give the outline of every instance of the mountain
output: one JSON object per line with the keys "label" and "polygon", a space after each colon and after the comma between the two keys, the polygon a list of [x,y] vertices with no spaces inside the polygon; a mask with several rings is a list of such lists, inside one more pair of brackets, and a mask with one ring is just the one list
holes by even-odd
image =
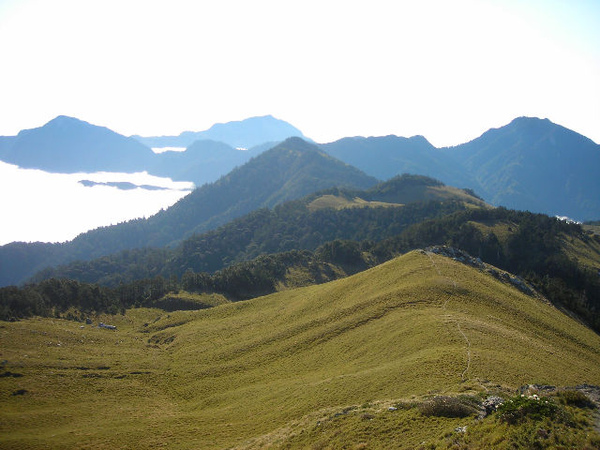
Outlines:
{"label": "mountain", "polygon": [[[3,361],[0,391],[2,397],[0,446],[8,448],[68,447],[214,448],[595,448],[600,440],[593,428],[593,403],[583,392],[600,383],[600,337],[535,294],[528,295],[491,274],[492,267],[476,268],[433,252],[415,251],[356,275],[318,286],[290,290],[243,302],[226,303],[207,310],[166,312],[157,309],[135,308],[116,315],[91,316],[93,325],[49,317],[2,323]],[[502,403],[519,402],[525,406],[514,421],[494,406],[485,414],[482,402],[493,397]],[[514,396],[520,386],[535,383],[547,385],[532,387],[541,399]],[[548,386],[571,387],[566,393],[551,395]],[[113,325],[116,329],[98,328],[97,322]]]}
{"label": "mountain", "polygon": [[148,168],[150,174],[166,177],[179,181],[191,181],[197,186],[214,182],[237,167],[243,165],[253,157],[279,144],[279,142],[268,142],[243,150],[236,149],[222,142],[205,139],[195,141],[184,151],[169,151],[156,154],[152,166]]}
{"label": "mountain", "polygon": [[[402,173],[412,173],[434,177],[449,185],[470,189],[494,205],[568,217],[581,221],[598,219],[600,215],[600,179],[594,171],[600,164],[600,146],[585,137],[545,119],[521,117],[498,129],[492,129],[470,142],[449,148],[435,148],[422,136],[407,138],[394,136],[345,138],[335,142],[321,145],[323,151],[379,179],[386,179]],[[147,170],[150,174],[194,182],[198,186],[213,181],[289,136],[302,136],[301,132],[286,122],[267,116],[215,125],[208,130],[200,132],[186,132],[177,137],[137,138],[151,147],[172,146],[188,147],[187,151],[156,154],[132,138],[127,138],[102,127],[97,127],[73,118],[60,116],[39,129],[21,131],[18,136],[0,138],[0,159],[24,167],[34,167],[57,172],[108,170],[129,172]],[[238,150],[240,146],[251,150]]]}
{"label": "mountain", "polygon": [[2,156],[4,161],[26,168],[35,168],[53,172],[71,173],[78,172],[113,171],[133,172],[142,170],[150,164],[154,155],[151,150],[134,139],[120,135],[104,127],[99,127],[71,117],[59,116],[41,127],[22,131],[15,137],[9,140]]}
{"label": "mountain", "polygon": [[[62,264],[78,259],[86,260],[128,249],[151,246],[156,247],[174,244],[188,236],[215,228],[233,219],[260,208],[271,207],[283,202],[301,197],[315,191],[336,186],[363,189],[374,185],[377,181],[357,169],[347,165],[322,152],[319,148],[298,138],[290,138],[275,147],[261,154],[217,181],[197,189],[169,208],[146,219],[137,219],[117,225],[92,230],[79,236],[72,241],[56,247],[61,249],[56,252],[49,252],[45,247],[45,254],[52,254],[52,259],[37,258],[28,253],[29,249],[37,255],[37,247],[19,244],[0,249],[0,285],[19,283],[37,271],[49,265]],[[11,259],[16,246],[24,259],[36,261],[35,265],[27,266],[25,271]]]}
{"label": "mountain", "polygon": [[455,147],[443,149],[444,153],[459,162],[475,179],[482,189],[479,193],[490,203],[510,208],[563,216],[582,221],[600,218],[600,178],[597,173],[600,166],[600,146],[582,135],[544,119],[522,117],[499,129],[491,129],[475,140]]}
{"label": "mountain", "polygon": [[345,138],[335,142],[321,145],[324,151],[380,179],[386,179],[394,175],[406,172],[431,176],[450,185],[471,189],[493,205],[554,215],[565,216],[581,221],[600,218],[600,178],[596,173],[600,163],[600,147],[591,140],[546,119],[522,117],[499,129],[492,129],[470,142],[449,148],[435,148],[421,136],[406,138],[394,136]]}
{"label": "mountain", "polygon": [[[149,252],[144,255],[129,251],[86,262],[76,262],[37,273],[33,280],[40,281],[50,278],[64,278],[113,286],[159,275],[168,278],[175,276],[180,277],[189,272],[213,272],[263,255],[302,250],[325,252],[329,255],[321,259],[328,263],[346,263],[354,266],[344,271],[350,273],[367,268],[376,258],[367,263],[356,257],[362,253],[353,248],[359,244],[332,244],[334,250],[316,249],[336,240],[377,242],[397,235],[411,225],[462,210],[490,207],[482,201],[461,190],[446,186],[436,180],[420,176],[404,175],[362,191],[334,188],[312,194],[300,199],[279,204],[273,209],[265,208],[254,211],[206,233],[199,233],[186,239],[170,252],[159,255]],[[233,294],[234,288],[227,288],[233,298],[248,298],[255,291],[246,286]],[[287,258],[287,264],[294,265],[293,258]],[[251,277],[258,283],[259,276],[255,274]],[[270,274],[271,282],[264,285],[272,285],[274,278]],[[228,285],[235,285],[230,276]]]}
{"label": "mountain", "polygon": [[240,151],[224,143],[210,140],[197,140],[182,152],[176,152],[170,151],[156,154],[154,164],[148,169],[151,174],[173,179],[179,181],[192,181],[198,186],[215,181],[235,168],[242,165],[250,159],[252,155],[249,151]]}
{"label": "mountain", "polygon": [[166,136],[152,137],[132,136],[149,147],[155,148],[168,147],[188,147],[198,140],[210,140],[223,142],[234,148],[243,148],[248,149],[267,142],[279,142],[291,137],[300,137],[306,139],[302,132],[287,122],[269,115],[258,117],[254,117],[239,121],[215,124],[207,130],[198,132],[186,131],[177,136]]}
{"label": "mountain", "polygon": [[[183,133],[185,145],[176,143],[171,146],[187,146],[186,151],[155,153],[137,139],[123,136],[104,127],[99,127],[71,117],[59,116],[42,127],[22,131],[16,136],[0,136],[0,160],[26,168],[36,168],[52,172],[65,173],[102,171],[135,172],[146,171],[153,175],[171,178],[180,181],[192,181],[198,186],[214,181],[255,156],[291,136],[302,136],[301,132],[289,124],[269,116],[253,118],[242,121],[215,125],[208,130],[197,133]],[[242,140],[247,144],[238,145]],[[236,147],[244,147],[243,151]]]}
{"label": "mountain", "polygon": [[[203,186],[185,197],[168,209],[150,218],[148,222],[153,231],[153,236],[145,245],[164,245],[194,233],[199,233],[216,227],[259,208],[271,207],[288,200],[299,198],[312,192],[331,187],[367,188],[376,184],[376,180],[360,171],[337,160],[324,153],[317,147],[299,138],[288,138],[284,142],[257,156],[214,183]],[[162,236],[159,230],[167,230]]]}
{"label": "mountain", "polygon": [[[181,277],[186,290],[221,293],[234,301],[272,292],[283,286],[323,282],[357,272],[417,248],[445,245],[460,249],[447,254],[478,267],[484,262],[521,276],[537,288],[555,305],[596,330],[600,330],[600,237],[578,224],[540,214],[489,207],[466,192],[446,187],[431,179],[413,176],[402,176],[362,192],[350,192],[337,189],[316,193],[305,198],[254,212],[209,232],[191,237],[169,252],[126,252],[87,262],[76,263],[41,272],[33,281],[59,277],[113,286],[135,282],[136,289],[157,291],[155,276],[171,279],[175,275]],[[419,190],[423,199],[437,193],[437,201],[407,203],[403,205],[398,201],[415,200]],[[211,278],[205,273],[220,270]],[[515,284],[522,289],[523,284],[516,279]],[[464,256],[463,250],[476,257]],[[130,298],[128,305],[137,300]]]}
{"label": "mountain", "polygon": [[390,135],[382,137],[350,137],[326,144],[321,144],[322,149],[333,156],[364,171],[368,174],[384,180],[400,174],[407,173],[423,175],[437,179],[449,185],[469,188],[481,193],[481,187],[457,161],[451,156],[439,151],[422,136],[407,138]]}

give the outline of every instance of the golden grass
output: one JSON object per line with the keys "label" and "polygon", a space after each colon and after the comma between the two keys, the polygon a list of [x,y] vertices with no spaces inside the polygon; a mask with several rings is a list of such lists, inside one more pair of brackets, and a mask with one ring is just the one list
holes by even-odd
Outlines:
{"label": "golden grass", "polygon": [[348,199],[342,196],[337,196],[329,194],[318,197],[308,204],[308,208],[310,212],[327,208],[340,209],[362,207],[398,207],[404,205],[397,203],[392,203],[376,201],[367,201],[358,197],[354,197],[353,199]]}
{"label": "golden grass", "polygon": [[[600,337],[539,299],[529,297],[487,275],[443,257],[416,251],[357,275],[318,286],[290,290],[244,302],[225,304],[202,311],[168,313],[147,309],[128,310],[125,316],[103,317],[97,320],[117,325],[116,332],[64,320],[34,319],[0,325],[4,370],[23,376],[1,376],[0,446],[28,448],[148,448],[162,445],[172,448],[223,448],[246,444],[325,410],[436,393],[513,389],[525,383],[547,383],[559,385],[600,384]],[[377,433],[365,432],[357,438],[377,448]],[[455,422],[438,422],[440,433]],[[417,423],[409,410],[404,420]],[[365,425],[359,416],[352,428]]]}

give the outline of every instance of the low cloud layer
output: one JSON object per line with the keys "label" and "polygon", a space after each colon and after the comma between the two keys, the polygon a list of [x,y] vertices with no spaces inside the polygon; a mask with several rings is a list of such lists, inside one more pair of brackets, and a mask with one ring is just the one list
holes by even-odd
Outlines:
{"label": "low cloud layer", "polygon": [[[0,223],[0,246],[15,241],[24,241],[61,242],[69,240],[90,229],[113,224],[140,217],[147,217],[173,204],[188,193],[195,186],[188,182],[174,182],[169,179],[149,175],[145,172],[130,174],[101,172],[97,173],[55,174],[38,170],[22,169],[16,166],[0,162],[0,189],[3,194],[0,201],[3,219]],[[118,188],[125,183],[131,183],[135,187],[131,189]],[[91,182],[91,186],[83,186],[82,179]],[[154,189],[146,189],[149,185]]]}

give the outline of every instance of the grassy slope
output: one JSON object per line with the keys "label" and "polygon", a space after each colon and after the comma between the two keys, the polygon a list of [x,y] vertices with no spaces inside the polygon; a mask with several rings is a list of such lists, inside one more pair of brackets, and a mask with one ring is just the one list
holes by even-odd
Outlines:
{"label": "grassy slope", "polygon": [[[23,375],[0,377],[0,446],[18,447],[144,448],[161,445],[185,448],[218,448],[244,444],[295,422],[335,408],[436,393],[466,392],[502,388],[512,389],[527,382],[572,385],[585,382],[600,385],[600,337],[536,298],[526,296],[486,275],[441,256],[414,252],[357,275],[323,285],[282,292],[254,300],[219,306],[205,311],[165,313],[154,310],[134,310],[121,317],[103,319],[120,327],[116,332],[65,321],[36,319],[1,325],[3,370]],[[426,430],[411,430],[404,445],[420,443]],[[455,426],[455,420],[435,426]],[[14,395],[20,388],[28,391],[23,395]],[[367,441],[377,442],[377,436],[366,437]]]}
{"label": "grassy slope", "polygon": [[327,194],[315,199],[308,204],[308,208],[311,212],[314,211],[327,208],[340,209],[358,207],[376,207],[380,206],[384,207],[397,206],[403,206],[402,204],[373,201],[367,201],[358,197],[352,199],[348,199],[344,197]]}
{"label": "grassy slope", "polygon": [[326,194],[318,197],[311,201],[308,206],[309,210],[313,211],[326,208],[332,208],[337,209],[357,207],[378,207],[403,206],[403,204],[408,203],[433,200],[437,201],[456,200],[462,201],[468,207],[489,207],[486,203],[455,187],[442,185],[438,186],[421,185],[405,186],[397,196],[398,198],[396,202],[377,201],[369,201],[357,196],[351,198],[340,195]]}

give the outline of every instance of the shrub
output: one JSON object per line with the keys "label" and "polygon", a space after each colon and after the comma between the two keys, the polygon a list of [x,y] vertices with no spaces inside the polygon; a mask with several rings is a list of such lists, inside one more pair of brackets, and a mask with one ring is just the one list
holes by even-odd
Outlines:
{"label": "shrub", "polygon": [[564,391],[560,391],[557,395],[560,401],[564,404],[569,406],[573,406],[581,408],[585,408],[594,409],[595,405],[584,393],[576,390],[566,390]]}
{"label": "shrub", "polygon": [[458,417],[460,418],[469,416],[479,412],[478,404],[471,397],[458,397],[438,396],[420,405],[419,409],[422,414],[426,416],[450,417]]}
{"label": "shrub", "polygon": [[541,420],[545,418],[554,418],[558,409],[555,403],[550,399],[543,397],[539,397],[536,395],[529,396],[522,395],[511,398],[498,407],[497,411],[501,421],[511,424],[515,424],[527,418],[534,420]]}

